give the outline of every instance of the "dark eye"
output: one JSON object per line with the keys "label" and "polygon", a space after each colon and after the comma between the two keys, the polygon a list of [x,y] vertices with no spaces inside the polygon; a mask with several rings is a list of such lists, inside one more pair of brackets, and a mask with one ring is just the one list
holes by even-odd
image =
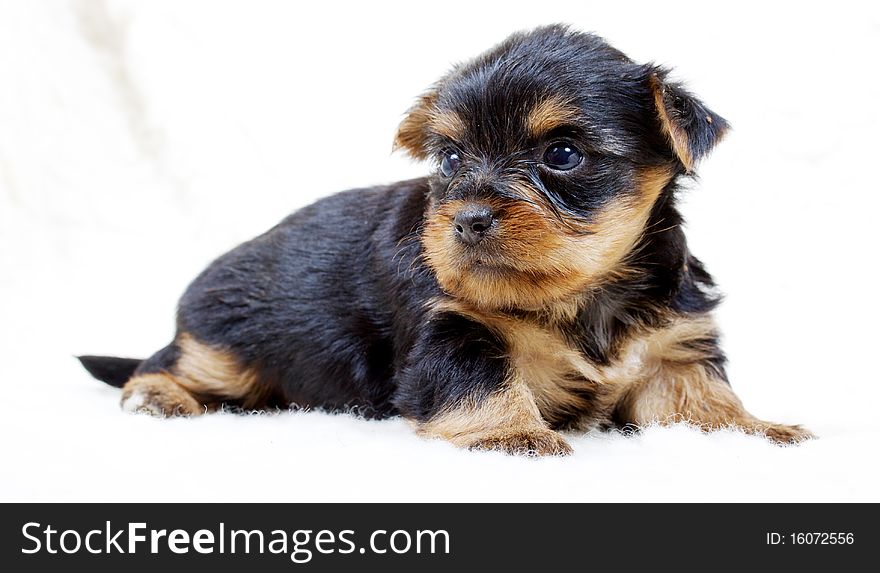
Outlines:
{"label": "dark eye", "polygon": [[441,160],[439,169],[442,176],[447,178],[452,176],[460,168],[461,160],[458,154],[454,152],[445,152]]}
{"label": "dark eye", "polygon": [[578,149],[571,145],[566,143],[556,143],[549,146],[545,152],[543,158],[544,163],[551,168],[558,170],[570,170],[580,164],[583,159],[583,155]]}

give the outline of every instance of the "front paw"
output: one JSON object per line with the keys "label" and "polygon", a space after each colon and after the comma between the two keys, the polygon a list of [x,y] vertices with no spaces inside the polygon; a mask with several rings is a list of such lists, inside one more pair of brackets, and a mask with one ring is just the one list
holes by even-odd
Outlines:
{"label": "front paw", "polygon": [[556,431],[542,430],[517,431],[492,434],[482,437],[469,445],[469,449],[478,450],[500,451],[510,455],[528,456],[532,457],[543,456],[564,456],[572,453],[572,448]]}

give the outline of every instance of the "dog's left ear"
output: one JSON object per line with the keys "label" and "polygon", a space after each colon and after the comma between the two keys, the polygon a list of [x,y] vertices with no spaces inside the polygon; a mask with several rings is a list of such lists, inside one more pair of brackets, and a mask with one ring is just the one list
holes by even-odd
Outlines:
{"label": "dog's left ear", "polygon": [[688,173],[692,173],[698,161],[708,153],[721,139],[729,128],[728,122],[710,110],[701,102],[678,84],[666,82],[664,70],[650,73],[649,82],[661,127],[676,155]]}
{"label": "dog's left ear", "polygon": [[403,149],[412,157],[419,160],[427,159],[426,143],[428,135],[428,127],[431,120],[438,94],[436,89],[432,89],[419,97],[418,101],[407,112],[406,116],[399,126],[394,141],[393,150]]}

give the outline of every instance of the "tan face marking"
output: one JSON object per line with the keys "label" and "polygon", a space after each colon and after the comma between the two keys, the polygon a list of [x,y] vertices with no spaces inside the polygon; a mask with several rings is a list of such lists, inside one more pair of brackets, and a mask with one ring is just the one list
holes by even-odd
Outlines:
{"label": "tan face marking", "polygon": [[533,138],[539,138],[556,128],[575,123],[581,117],[579,108],[561,96],[550,96],[538,102],[530,111],[526,119],[526,126],[528,134]]}
{"label": "tan face marking", "polygon": [[464,136],[466,130],[464,121],[459,114],[453,111],[443,110],[435,110],[430,113],[428,122],[429,128],[432,132],[445,137],[453,141],[461,141]]}
{"label": "tan face marking", "polygon": [[486,242],[485,251],[474,251],[461,244],[453,234],[453,219],[465,202],[451,201],[432,207],[427,216],[422,238],[426,261],[447,293],[485,309],[511,308],[542,310],[562,303],[622,269],[622,262],[640,238],[653,205],[672,175],[666,169],[652,168],[642,170],[638,178],[638,192],[611,201],[589,221],[568,219],[563,222],[547,207],[537,191],[525,183],[513,182],[507,185],[528,200],[490,199],[483,201],[496,212],[496,224]]}

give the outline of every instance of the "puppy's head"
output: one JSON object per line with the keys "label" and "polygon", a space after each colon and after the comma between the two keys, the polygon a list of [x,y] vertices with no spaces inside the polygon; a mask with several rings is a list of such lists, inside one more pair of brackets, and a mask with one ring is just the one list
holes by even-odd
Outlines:
{"label": "puppy's head", "polygon": [[514,35],[484,55],[451,71],[416,103],[400,126],[395,144],[417,159],[433,159],[437,168],[431,178],[431,196],[422,238],[426,259],[444,291],[482,307],[537,310],[569,298],[615,273],[643,235],[652,207],[677,176],[691,172],[696,162],[714,146],[728,124],[680,87],[666,81],[666,71],[650,65],[638,65],[597,37],[554,26]]}

